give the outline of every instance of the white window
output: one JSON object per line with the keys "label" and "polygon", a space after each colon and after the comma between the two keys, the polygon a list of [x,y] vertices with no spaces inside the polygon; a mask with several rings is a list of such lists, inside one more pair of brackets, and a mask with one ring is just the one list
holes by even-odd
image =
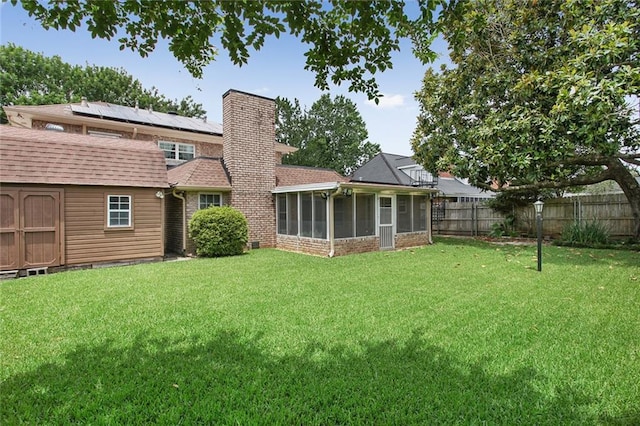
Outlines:
{"label": "white window", "polygon": [[175,142],[159,141],[159,148],[163,150],[166,159],[179,160],[185,161],[193,159],[195,156],[195,146],[190,144],[176,143]]}
{"label": "white window", "polygon": [[107,195],[107,201],[108,205],[107,212],[107,224],[109,228],[122,227],[132,227],[131,215],[132,211],[131,196],[127,195]]}
{"label": "white window", "polygon": [[199,196],[199,209],[205,209],[209,207],[214,206],[218,207],[222,205],[222,199],[221,194],[205,193],[201,193]]}

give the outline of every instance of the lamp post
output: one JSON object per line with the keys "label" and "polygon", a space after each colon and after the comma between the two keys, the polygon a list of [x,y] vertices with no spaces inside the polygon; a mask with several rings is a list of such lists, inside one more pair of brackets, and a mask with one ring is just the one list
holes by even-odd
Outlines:
{"label": "lamp post", "polygon": [[542,269],[542,256],[541,258],[542,250],[542,213],[544,204],[541,200],[537,200],[534,204],[536,215],[537,239],[537,270],[540,272]]}

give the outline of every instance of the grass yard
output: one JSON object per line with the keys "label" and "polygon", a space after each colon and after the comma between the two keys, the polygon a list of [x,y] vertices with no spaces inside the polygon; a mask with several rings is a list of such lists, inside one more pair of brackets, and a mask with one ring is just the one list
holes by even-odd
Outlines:
{"label": "grass yard", "polygon": [[455,239],[438,239],[435,245],[401,252],[382,252],[328,259],[263,249],[238,257],[172,262],[70,272],[1,282],[0,424],[318,424],[629,424],[640,425],[640,253],[633,252],[544,247],[543,273],[537,273],[535,246],[501,246]]}

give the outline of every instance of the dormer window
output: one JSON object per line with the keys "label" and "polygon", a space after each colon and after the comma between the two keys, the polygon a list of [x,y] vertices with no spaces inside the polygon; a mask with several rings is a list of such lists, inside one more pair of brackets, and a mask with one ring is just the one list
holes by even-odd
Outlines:
{"label": "dormer window", "polygon": [[159,141],[158,144],[160,149],[164,150],[164,155],[166,159],[171,160],[176,160],[185,161],[193,159],[195,156],[195,146],[191,144],[176,143],[176,142]]}

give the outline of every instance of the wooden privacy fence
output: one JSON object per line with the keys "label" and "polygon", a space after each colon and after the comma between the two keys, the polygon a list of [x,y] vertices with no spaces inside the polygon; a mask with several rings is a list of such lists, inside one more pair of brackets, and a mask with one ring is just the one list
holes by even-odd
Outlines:
{"label": "wooden privacy fence", "polygon": [[[543,230],[545,237],[558,238],[565,226],[574,222],[587,223],[596,221],[606,227],[612,238],[623,238],[632,236],[633,226],[633,218],[630,206],[624,194],[607,194],[603,195],[585,195],[554,199],[545,201],[543,213]],[[459,202],[441,201],[433,204],[432,228],[435,235],[450,235],[473,236],[488,235],[492,230],[493,224],[505,224],[506,215],[493,210],[483,202]],[[533,205],[515,209],[514,214],[516,218],[514,229],[517,236],[535,236],[535,214]]]}

